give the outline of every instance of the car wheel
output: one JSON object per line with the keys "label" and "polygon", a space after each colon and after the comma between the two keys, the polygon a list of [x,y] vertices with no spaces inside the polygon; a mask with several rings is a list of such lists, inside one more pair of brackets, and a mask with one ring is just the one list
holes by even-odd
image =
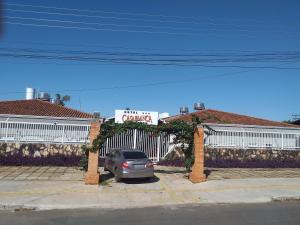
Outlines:
{"label": "car wheel", "polygon": [[120,182],[121,180],[121,178],[116,175],[115,176],[114,178],[115,182]]}

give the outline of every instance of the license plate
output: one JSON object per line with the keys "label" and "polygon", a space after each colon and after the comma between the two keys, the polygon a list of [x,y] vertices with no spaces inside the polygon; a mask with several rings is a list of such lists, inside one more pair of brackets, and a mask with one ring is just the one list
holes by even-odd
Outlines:
{"label": "license plate", "polygon": [[137,169],[144,169],[145,167],[145,165],[143,164],[139,165],[134,165],[134,168]]}

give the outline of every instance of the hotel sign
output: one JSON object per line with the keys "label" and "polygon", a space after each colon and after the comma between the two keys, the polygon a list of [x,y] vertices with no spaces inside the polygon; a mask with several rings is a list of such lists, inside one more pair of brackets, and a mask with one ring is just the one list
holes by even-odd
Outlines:
{"label": "hotel sign", "polygon": [[147,124],[150,125],[157,125],[158,123],[158,112],[144,111],[126,110],[115,110],[115,122],[118,123],[123,123],[126,121],[142,122]]}

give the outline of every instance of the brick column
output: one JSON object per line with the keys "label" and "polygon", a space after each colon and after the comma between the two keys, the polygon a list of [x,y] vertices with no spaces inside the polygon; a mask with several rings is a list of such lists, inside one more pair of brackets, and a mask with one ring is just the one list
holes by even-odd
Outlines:
{"label": "brick column", "polygon": [[[100,178],[100,174],[98,170],[99,151],[95,152],[89,152],[88,165],[88,170],[86,174],[85,180],[85,184],[96,185],[100,184],[99,183]],[[94,119],[91,124],[90,133],[90,138],[89,136],[90,142],[90,146],[91,148],[94,139],[96,139],[100,131],[100,120],[98,119]]]}
{"label": "brick column", "polygon": [[202,127],[197,127],[194,133],[194,154],[195,160],[192,168],[192,172],[190,174],[189,178],[191,182],[196,183],[204,182],[206,179],[206,177],[204,173],[204,128]]}

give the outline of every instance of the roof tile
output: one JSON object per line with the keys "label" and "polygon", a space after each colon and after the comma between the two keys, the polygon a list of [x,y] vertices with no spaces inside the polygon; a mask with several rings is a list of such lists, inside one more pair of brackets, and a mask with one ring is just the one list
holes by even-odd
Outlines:
{"label": "roof tile", "polygon": [[210,109],[206,109],[206,110],[197,111],[189,114],[183,115],[178,115],[170,117],[163,119],[167,122],[178,119],[186,121],[192,121],[192,115],[195,115],[202,119],[204,123],[226,124],[232,124],[249,125],[266,126],[287,127],[293,127],[300,128],[299,126],[291,124],[280,122],[272,121],[264,119],[261,119],[249,116],[242,115],[231,113],[215,110]]}
{"label": "roof tile", "polygon": [[5,101],[0,101],[0,114],[22,115],[39,116],[57,117],[74,118],[92,118],[93,116],[92,114],[86,113],[73,109],[67,107],[54,104],[44,101],[35,99],[33,100],[27,100]]}

